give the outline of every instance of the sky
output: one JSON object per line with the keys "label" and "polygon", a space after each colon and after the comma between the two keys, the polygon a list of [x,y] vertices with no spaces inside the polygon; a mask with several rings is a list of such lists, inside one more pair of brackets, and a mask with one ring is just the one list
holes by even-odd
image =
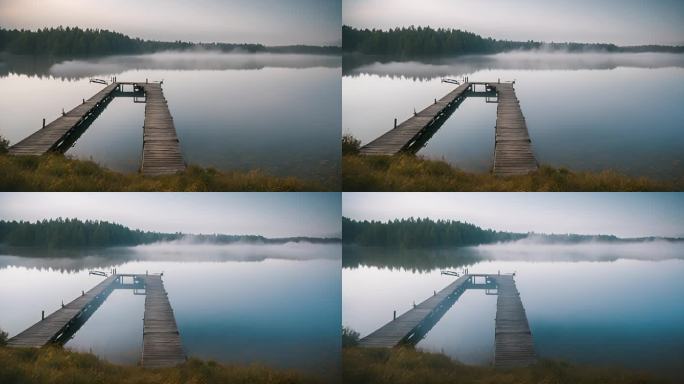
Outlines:
{"label": "sky", "polygon": [[615,43],[619,45],[670,44],[684,45],[684,0],[514,0],[343,0],[343,24],[356,27],[384,29],[414,25],[463,29],[488,37],[522,41],[530,40],[562,42],[566,41]]}
{"label": "sky", "polygon": [[613,234],[620,237],[661,236],[670,237],[684,237],[684,193],[344,193],[343,198],[343,215],[356,220],[387,220],[407,217],[457,220],[469,222],[484,228],[505,231],[519,232],[592,234]]}
{"label": "sky", "polygon": [[262,235],[268,237],[310,236],[315,237],[339,237],[341,233],[341,198],[339,193],[0,193],[0,219],[33,221],[60,217],[111,221],[136,229],[163,232],[199,233],[242,234]]}
{"label": "sky", "polygon": [[0,0],[0,26],[7,28],[21,28],[34,29],[59,25],[97,28],[113,30],[135,37],[154,40],[173,41],[256,43],[271,45],[306,44],[319,45],[339,45],[341,41],[341,0],[192,0],[99,0],[95,2],[88,0]]}

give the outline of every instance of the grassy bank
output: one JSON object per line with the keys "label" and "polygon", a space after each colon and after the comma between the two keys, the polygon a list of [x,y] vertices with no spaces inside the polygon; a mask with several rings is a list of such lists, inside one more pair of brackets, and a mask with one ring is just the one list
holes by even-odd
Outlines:
{"label": "grassy bank", "polygon": [[349,152],[343,155],[342,164],[342,182],[344,191],[661,191],[684,190],[684,182],[678,183],[654,180],[642,177],[636,178],[623,175],[614,171],[590,172],[577,172],[544,166],[532,174],[509,177],[496,177],[490,173],[471,173],[462,171],[443,161],[430,160],[408,154],[393,156],[362,156]]}
{"label": "grassy bank", "polygon": [[82,383],[153,384],[174,384],[251,383],[287,384],[302,383],[319,383],[318,379],[289,371],[280,371],[259,365],[243,366],[225,365],[193,359],[177,367],[151,370],[135,366],[119,366],[100,360],[92,354],[70,352],[61,348],[55,347],[36,349],[23,349],[0,347],[0,383],[45,384],[58,384],[65,383],[78,384]]}
{"label": "grassy bank", "polygon": [[211,168],[203,168],[196,166],[189,166],[185,172],[174,175],[154,177],[144,177],[138,173],[124,174],[109,170],[91,161],[71,159],[58,154],[51,154],[38,157],[26,156],[10,156],[6,154],[0,154],[0,190],[7,191],[311,191],[324,190],[331,187],[318,182],[302,180],[292,177],[275,177],[260,171],[249,171],[221,172]]}
{"label": "grassy bank", "polygon": [[530,367],[507,370],[496,370],[492,368],[462,365],[441,354],[420,352],[410,348],[381,349],[351,348],[343,348],[343,382],[361,384],[367,383],[380,384],[431,384],[448,383],[511,384],[621,384],[665,383],[669,382],[643,373],[636,373],[617,368],[600,368],[572,365],[566,363],[551,361],[542,361]]}

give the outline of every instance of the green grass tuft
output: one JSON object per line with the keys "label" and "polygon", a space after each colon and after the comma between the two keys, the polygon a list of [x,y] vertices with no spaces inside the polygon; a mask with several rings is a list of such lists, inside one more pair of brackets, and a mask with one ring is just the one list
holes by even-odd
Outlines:
{"label": "green grass tuft", "polygon": [[344,191],[671,191],[684,190],[684,180],[668,182],[641,177],[629,177],[614,171],[590,172],[575,172],[562,168],[543,166],[536,172],[526,175],[506,177],[497,177],[490,173],[471,173],[460,170],[443,161],[431,160],[408,154],[392,156],[363,156],[347,152],[342,158],[342,182]]}

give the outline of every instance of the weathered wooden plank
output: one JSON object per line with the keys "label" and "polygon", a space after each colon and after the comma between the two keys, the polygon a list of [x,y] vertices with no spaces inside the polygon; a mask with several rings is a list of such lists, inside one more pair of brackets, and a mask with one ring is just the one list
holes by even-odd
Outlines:
{"label": "weathered wooden plank", "polygon": [[530,173],[538,169],[538,163],[533,153],[531,141],[523,114],[512,83],[492,83],[487,85],[496,90],[498,100],[495,136],[495,145],[493,173],[498,176],[510,176]]}
{"label": "weathered wooden plank", "polygon": [[155,368],[173,366],[182,363],[186,360],[174,314],[160,276],[156,275],[144,275],[146,295],[143,334],[142,366],[148,368]]}
{"label": "weathered wooden plank", "polygon": [[17,335],[8,340],[8,345],[15,347],[41,347],[53,341],[73,321],[95,300],[99,298],[116,280],[116,276],[112,275],[81,296],[80,296],[48,316]]}
{"label": "weathered wooden plank", "polygon": [[108,98],[118,85],[117,83],[112,83],[100,91],[83,103],[74,108],[21,141],[9,148],[10,155],[27,155],[38,156],[44,154],[53,149],[74,129]]}
{"label": "weathered wooden plank", "polygon": [[469,275],[464,275],[433,296],[420,303],[410,310],[384,325],[384,326],[360,340],[359,345],[363,347],[377,347],[390,348],[396,346],[406,339],[433,313],[438,309],[447,298],[469,281]]}
{"label": "weathered wooden plank", "polygon": [[497,301],[497,310],[495,324],[495,354],[494,365],[498,368],[508,368],[531,365],[537,361],[532,334],[527,320],[526,313],[518,292],[513,276],[507,275],[491,275],[497,285],[498,296]]}
{"label": "weathered wooden plank", "polygon": [[182,172],[186,167],[182,154],[174,123],[160,84],[156,83],[138,83],[137,85],[144,90],[146,97],[145,118],[143,136],[143,149],[141,170],[144,175],[153,176],[172,174]]}
{"label": "weathered wooden plank", "polygon": [[405,149],[420,136],[420,134],[436,120],[455,102],[470,88],[469,83],[463,83],[438,101],[425,108],[410,118],[371,142],[365,145],[360,149],[360,153],[364,155],[394,155]]}

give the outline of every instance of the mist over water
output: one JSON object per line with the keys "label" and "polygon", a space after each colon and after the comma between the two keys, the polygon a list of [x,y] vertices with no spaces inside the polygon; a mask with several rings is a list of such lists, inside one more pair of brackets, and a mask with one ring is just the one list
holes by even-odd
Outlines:
{"label": "mist over water", "polygon": [[644,68],[653,68],[684,67],[684,54],[670,53],[627,53],[583,52],[551,51],[543,50],[520,50],[488,55],[464,55],[464,56],[404,61],[382,56],[367,56],[345,55],[343,59],[343,75],[348,76],[356,76],[363,74],[414,79],[415,80],[428,80],[432,78],[449,76],[460,77],[482,70],[580,70],[584,69],[603,70],[615,69],[621,67]]}
{"label": "mist over water", "polygon": [[653,240],[634,242],[619,242],[589,241],[577,243],[558,243],[550,242],[540,237],[530,237],[518,241],[483,245],[473,247],[474,253],[485,259],[491,260],[532,261],[610,261],[621,259],[652,261],[658,261],[674,259],[684,259],[684,241]]}
{"label": "mist over water", "polygon": [[[684,178],[684,138],[681,134],[681,122],[684,118],[684,110],[679,105],[684,96],[684,54],[660,53],[579,53],[536,51],[515,51],[491,55],[478,55],[410,61],[374,56],[344,55],[343,63],[342,111],[343,119],[342,130],[367,144],[392,128],[394,119],[401,123],[454,89],[457,85],[441,82],[443,78],[462,80],[464,76],[478,82],[515,81],[516,94],[526,121],[535,157],[540,164],[567,168],[573,171],[599,171],[612,170],[632,176],[643,176],[665,180],[680,180]],[[480,97],[466,99],[416,154],[427,158],[445,161],[465,171],[482,173],[491,171],[493,164],[496,102]],[[374,113],[367,113],[370,104]]]}

